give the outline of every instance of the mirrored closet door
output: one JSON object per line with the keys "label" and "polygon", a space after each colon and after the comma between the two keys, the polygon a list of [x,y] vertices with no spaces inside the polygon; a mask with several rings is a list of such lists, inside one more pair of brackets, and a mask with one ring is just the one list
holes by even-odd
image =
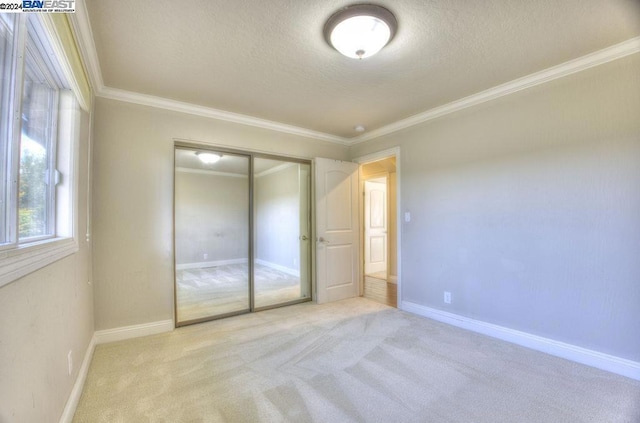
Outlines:
{"label": "mirrored closet door", "polygon": [[309,192],[310,182],[310,164],[291,162],[271,159],[255,158],[254,165],[254,276],[255,308],[257,309],[304,299],[310,298],[310,281],[309,274],[311,247]]}
{"label": "mirrored closet door", "polygon": [[249,276],[250,232],[249,218],[250,214],[250,157],[212,151],[196,151],[188,149],[175,149],[175,275],[176,321],[178,325],[242,313],[250,310],[250,280]]}
{"label": "mirrored closet door", "polygon": [[311,249],[310,162],[283,158],[204,149],[187,146],[177,146],[175,152],[175,196],[174,201],[175,261],[175,291],[176,325],[180,326],[253,311],[297,303],[311,299]]}

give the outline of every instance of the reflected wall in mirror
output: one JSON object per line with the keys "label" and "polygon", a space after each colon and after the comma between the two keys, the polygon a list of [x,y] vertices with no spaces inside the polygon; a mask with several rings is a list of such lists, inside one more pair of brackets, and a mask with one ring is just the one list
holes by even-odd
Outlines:
{"label": "reflected wall in mirror", "polygon": [[254,273],[255,308],[261,308],[310,298],[310,259],[311,247],[310,218],[310,164],[271,159],[255,158],[254,165],[254,235]]}

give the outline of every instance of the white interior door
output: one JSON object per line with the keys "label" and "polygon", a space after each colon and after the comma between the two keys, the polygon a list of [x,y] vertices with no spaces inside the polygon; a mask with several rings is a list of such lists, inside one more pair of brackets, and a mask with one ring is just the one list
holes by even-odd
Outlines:
{"label": "white interior door", "polygon": [[364,264],[365,274],[377,276],[387,279],[387,177],[364,181],[364,253],[365,257]]}
{"label": "white interior door", "polygon": [[358,182],[358,165],[354,163],[320,158],[315,158],[316,231],[317,303],[323,303],[358,296],[359,256]]}

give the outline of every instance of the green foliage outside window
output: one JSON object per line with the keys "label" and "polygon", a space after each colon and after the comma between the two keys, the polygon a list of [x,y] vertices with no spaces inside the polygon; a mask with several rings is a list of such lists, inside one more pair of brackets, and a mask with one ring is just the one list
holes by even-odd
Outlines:
{"label": "green foliage outside window", "polygon": [[47,174],[47,159],[46,150],[38,144],[27,138],[27,142],[24,142],[26,137],[23,136],[23,142],[21,146],[20,169],[19,198],[19,234],[20,238],[41,236],[47,234],[47,212],[46,208],[47,188],[46,178]]}

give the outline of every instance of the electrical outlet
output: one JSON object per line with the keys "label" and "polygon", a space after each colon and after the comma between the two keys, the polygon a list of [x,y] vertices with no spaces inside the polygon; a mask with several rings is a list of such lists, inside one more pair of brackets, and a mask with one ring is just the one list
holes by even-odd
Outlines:
{"label": "electrical outlet", "polygon": [[451,293],[446,291],[444,293],[444,303],[449,304],[451,304]]}
{"label": "electrical outlet", "polygon": [[404,217],[406,223],[407,221],[407,223],[411,221],[411,213],[407,211],[406,213],[405,211]]}
{"label": "electrical outlet", "polygon": [[206,260],[208,259],[208,253],[204,253],[203,255],[203,259]]}
{"label": "electrical outlet", "polygon": [[73,371],[73,352],[71,349],[68,353],[68,374],[71,375]]}

